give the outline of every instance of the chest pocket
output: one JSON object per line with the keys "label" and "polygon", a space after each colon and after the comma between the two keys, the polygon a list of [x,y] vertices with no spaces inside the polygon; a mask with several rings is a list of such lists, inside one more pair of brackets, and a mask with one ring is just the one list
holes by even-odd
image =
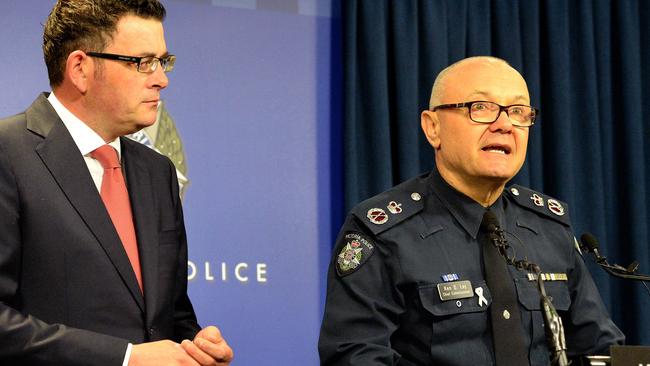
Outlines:
{"label": "chest pocket", "polygon": [[[436,284],[427,284],[418,286],[419,295],[422,306],[432,319],[431,330],[431,356],[435,364],[458,364],[459,360],[468,365],[492,365],[491,353],[492,353],[489,335],[489,315],[488,308],[492,301],[491,294],[484,281],[473,282],[473,296],[468,298],[442,301],[440,297]],[[479,305],[479,296],[474,292],[479,287],[483,297]]]}
{"label": "chest pocket", "polygon": [[[532,365],[548,365],[549,361],[549,356],[544,327],[544,318],[541,310],[541,299],[536,281],[529,281],[525,278],[517,278],[515,281],[518,299],[523,308],[529,311],[530,321],[532,329],[531,337],[532,336],[529,354],[530,360]],[[571,302],[568,286],[566,281],[546,281],[544,284],[547,296],[551,299],[552,304],[561,315],[570,308]]]}
{"label": "chest pocket", "polygon": [[[517,278],[515,282],[519,301],[524,308],[531,311],[535,310],[540,311],[541,309],[541,298],[538,290],[536,281],[528,281],[527,279]],[[559,311],[564,311],[568,310],[571,304],[571,301],[568,288],[566,281],[545,281],[544,284],[547,296],[549,296],[554,307]]]}

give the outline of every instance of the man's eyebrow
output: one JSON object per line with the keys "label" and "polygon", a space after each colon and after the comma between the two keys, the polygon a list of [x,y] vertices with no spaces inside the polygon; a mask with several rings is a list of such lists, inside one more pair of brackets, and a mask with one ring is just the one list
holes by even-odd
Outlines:
{"label": "man's eyebrow", "polygon": [[[156,53],[150,52],[146,52],[144,53],[140,53],[138,57],[158,57]],[[167,51],[159,58],[164,58],[168,56],[169,56],[169,52]]]}

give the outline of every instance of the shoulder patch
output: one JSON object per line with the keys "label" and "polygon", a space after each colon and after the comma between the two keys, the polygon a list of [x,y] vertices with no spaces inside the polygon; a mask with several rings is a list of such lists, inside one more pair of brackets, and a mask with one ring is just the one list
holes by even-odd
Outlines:
{"label": "shoulder patch", "polygon": [[363,234],[358,232],[346,232],[341,239],[340,249],[336,257],[336,266],[337,274],[342,277],[351,274],[361,267],[370,257],[374,253],[375,247],[373,242]]}
{"label": "shoulder patch", "polygon": [[398,186],[394,188],[369,199],[361,203],[353,209],[351,213],[359,219],[376,235],[398,224],[422,210],[423,206],[423,193],[416,190],[409,190],[402,186]]}
{"label": "shoulder patch", "polygon": [[571,226],[567,204],[558,200],[527,188],[518,185],[514,185],[506,189],[506,194],[516,203],[521,206],[566,225]]}

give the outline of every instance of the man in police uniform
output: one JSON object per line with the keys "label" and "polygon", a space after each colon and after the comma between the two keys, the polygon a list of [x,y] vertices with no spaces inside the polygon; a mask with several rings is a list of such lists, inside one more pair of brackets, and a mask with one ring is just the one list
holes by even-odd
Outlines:
{"label": "man in police uniform", "polygon": [[[606,353],[609,345],[623,342],[624,336],[609,318],[595,285],[574,245],[574,240],[566,204],[522,187],[505,188],[506,183],[520,170],[525,158],[529,130],[538,111],[531,106],[527,86],[521,75],[504,61],[493,57],[474,57],[459,61],[441,72],[434,83],[429,110],[422,112],[421,126],[435,153],[436,170],[408,181],[362,203],[352,210],[340,232],[329,271],[327,297],[319,344],[322,365],[491,365],[496,364],[490,310],[493,298],[486,281],[479,231],[487,208],[496,214],[510,249],[510,255],[538,264],[541,269],[547,292],[562,318],[569,356]],[[549,365],[550,356],[544,332],[544,323],[535,276],[508,265],[506,277],[512,280],[521,324],[522,352],[530,365]],[[503,318],[510,318],[510,313],[504,310]]]}

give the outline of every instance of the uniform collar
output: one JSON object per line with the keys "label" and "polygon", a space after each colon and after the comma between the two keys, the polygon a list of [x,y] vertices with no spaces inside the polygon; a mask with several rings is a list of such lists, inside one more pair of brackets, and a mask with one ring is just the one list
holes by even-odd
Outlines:
{"label": "uniform collar", "polygon": [[[435,168],[430,175],[431,187],[433,192],[452,215],[455,219],[472,238],[476,239],[479,231],[480,225],[484,214],[487,209],[469,197],[455,189],[444,180]],[[504,200],[502,194],[489,209],[495,213],[503,230],[505,228]]]}

